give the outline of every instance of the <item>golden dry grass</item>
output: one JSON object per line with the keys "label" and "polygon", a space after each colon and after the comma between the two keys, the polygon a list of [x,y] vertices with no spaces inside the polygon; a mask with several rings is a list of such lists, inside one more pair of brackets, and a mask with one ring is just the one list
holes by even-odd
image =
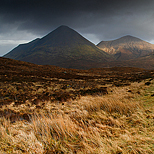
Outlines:
{"label": "golden dry grass", "polygon": [[[123,87],[108,87],[109,94],[102,96],[83,96],[79,99],[62,103],[47,101],[42,109],[35,109],[34,105],[31,109],[26,106],[22,106],[14,107],[10,105],[7,106],[8,109],[30,113],[34,107],[34,113],[29,115],[30,117],[30,121],[20,120],[12,123],[9,119],[3,118],[0,119],[0,145],[1,153],[20,154],[20,153],[31,154],[56,154],[60,153],[69,154],[108,154],[152,154],[154,151],[154,112],[152,104],[147,106],[144,104],[145,98],[145,90],[148,88],[144,85],[144,82],[139,83],[134,83],[129,86]],[[151,97],[151,103],[153,100]]]}

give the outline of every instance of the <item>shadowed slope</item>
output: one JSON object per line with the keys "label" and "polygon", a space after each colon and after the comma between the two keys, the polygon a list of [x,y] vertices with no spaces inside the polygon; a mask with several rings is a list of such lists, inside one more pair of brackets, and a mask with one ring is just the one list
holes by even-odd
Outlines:
{"label": "shadowed slope", "polygon": [[99,49],[92,43],[83,37],[78,33],[72,29],[66,26],[60,26],[55,30],[50,33],[44,37],[40,39],[37,39],[29,43],[20,45],[14,49],[3,57],[30,62],[37,64],[50,65],[54,65],[67,68],[74,68],[85,69],[93,67],[95,67],[96,63],[103,63],[108,61],[112,59],[110,55]]}

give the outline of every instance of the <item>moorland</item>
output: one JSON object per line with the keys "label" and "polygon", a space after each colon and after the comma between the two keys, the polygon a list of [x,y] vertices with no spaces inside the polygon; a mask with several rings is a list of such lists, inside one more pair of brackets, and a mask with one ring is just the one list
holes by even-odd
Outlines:
{"label": "moorland", "polygon": [[39,65],[0,57],[0,153],[23,153],[28,154],[32,153],[47,154],[65,153],[72,154],[90,153],[115,154],[152,154],[154,150],[154,136],[153,132],[154,126],[154,71],[139,68],[127,67],[97,68],[82,70],[61,68],[56,66],[44,65]]}

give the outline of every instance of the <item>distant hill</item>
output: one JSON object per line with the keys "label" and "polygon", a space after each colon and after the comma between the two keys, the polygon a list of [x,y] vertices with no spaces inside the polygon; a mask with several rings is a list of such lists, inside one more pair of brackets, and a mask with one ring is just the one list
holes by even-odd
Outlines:
{"label": "distant hill", "polygon": [[113,60],[112,56],[105,52],[99,49],[99,48],[72,29],[66,26],[61,26],[56,29],[47,35],[40,39],[36,39],[26,44],[21,44],[5,55],[4,56],[4,57],[13,59],[18,60],[29,62],[36,64],[45,65],[55,65],[61,67],[67,68],[86,69],[94,67],[100,63],[103,64],[101,63],[107,62]]}
{"label": "distant hill", "polygon": [[[141,68],[145,69],[154,70],[154,52],[153,52],[149,53],[149,54],[135,59],[125,60],[119,60],[119,61],[117,60],[109,62],[104,63],[100,65],[99,64],[99,68],[103,68],[105,67],[109,68],[114,67],[132,67]],[[96,69],[98,67],[97,65]]]}
{"label": "distant hill", "polygon": [[127,66],[130,65],[128,66],[132,65],[130,66],[135,67],[142,68],[154,70],[154,51],[150,53],[149,54],[138,58],[134,60],[130,60],[126,63],[128,63]]}
{"label": "distant hill", "polygon": [[140,39],[129,35],[122,37],[118,39],[110,41],[101,41],[97,46],[104,51],[112,55],[114,55],[115,59],[119,61],[120,60],[126,60],[135,59],[146,55],[154,51],[154,45]]}

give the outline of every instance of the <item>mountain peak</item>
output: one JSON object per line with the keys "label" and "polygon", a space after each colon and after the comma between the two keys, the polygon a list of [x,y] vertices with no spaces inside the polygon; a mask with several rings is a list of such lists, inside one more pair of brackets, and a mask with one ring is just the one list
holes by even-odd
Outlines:
{"label": "mountain peak", "polygon": [[115,40],[109,41],[104,41],[100,42],[97,46],[103,50],[104,51],[110,54],[115,55],[113,56],[117,59],[115,60],[125,60],[134,59],[145,55],[148,54],[154,50],[154,45],[151,44],[136,37],[129,35],[125,35],[127,36],[124,36]]}
{"label": "mountain peak", "polygon": [[120,38],[137,38],[135,37],[130,35],[126,35],[122,37]]}
{"label": "mountain peak", "polygon": [[29,62],[37,64],[50,65],[54,65],[62,67],[71,68],[73,68],[88,69],[92,67],[96,67],[96,64],[101,63],[112,60],[112,56],[109,55],[95,46],[94,44],[89,41],[77,32],[67,26],[63,25],[62,25],[56,29],[37,41],[33,41],[28,43],[24,45],[21,45],[17,47],[4,56],[5,57]]}
{"label": "mountain peak", "polygon": [[65,32],[65,34],[69,32],[74,31],[75,33],[75,30],[74,30],[69,27],[65,25],[62,25],[60,26],[54,30],[50,32],[50,33],[45,36],[46,37],[52,35],[50,34],[54,35],[58,35],[56,34],[60,35],[58,34],[64,34]]}
{"label": "mountain peak", "polygon": [[71,28],[65,25],[62,25],[60,26],[56,29],[61,28],[65,29],[65,28],[69,29]]}
{"label": "mountain peak", "polygon": [[69,27],[65,25],[62,25],[60,26],[53,31],[51,32],[58,31],[70,31],[72,30],[75,31]]}
{"label": "mountain peak", "polygon": [[124,36],[114,41],[116,41],[120,40],[122,42],[128,42],[126,43],[131,42],[137,42],[144,41],[136,37],[129,35],[125,35],[127,36]]}
{"label": "mountain peak", "polygon": [[65,46],[69,46],[69,47],[73,46],[77,43],[78,45],[85,44],[90,44],[92,43],[87,40],[81,35],[77,32],[71,28],[67,26],[63,25],[60,26],[42,38],[40,44],[46,45],[54,47]]}

